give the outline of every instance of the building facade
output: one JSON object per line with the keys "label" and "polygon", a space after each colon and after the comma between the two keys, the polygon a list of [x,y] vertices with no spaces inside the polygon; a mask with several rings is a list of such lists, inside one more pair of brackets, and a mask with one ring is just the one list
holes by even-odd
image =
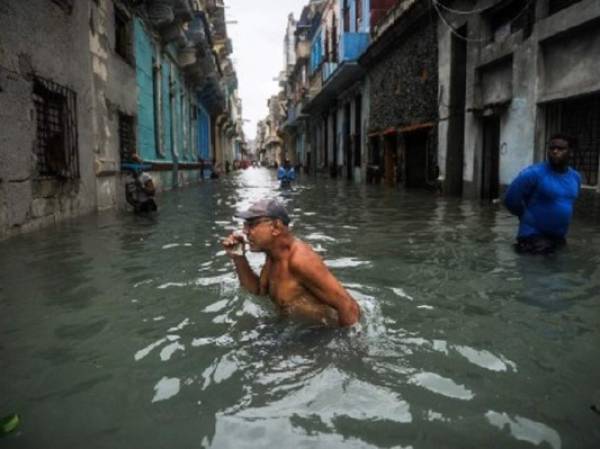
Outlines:
{"label": "building facade", "polygon": [[[134,152],[140,155],[160,190],[195,182],[200,176],[200,160],[224,160],[242,147],[241,104],[237,96],[237,77],[230,61],[231,43],[226,34],[223,5],[213,0],[150,0],[144,1],[112,0],[36,0],[25,2],[9,0],[0,5],[0,100],[3,119],[0,124],[0,238],[35,229],[72,217],[99,210],[125,206],[124,185],[129,175],[125,169]],[[23,39],[23,31],[35,27],[35,31]]]}
{"label": "building facade", "polygon": [[413,0],[405,0],[396,3],[381,19],[373,24],[372,43],[359,60],[364,69],[369,87],[369,95],[367,171],[367,181],[374,183],[384,182],[390,186],[401,186],[412,188],[435,187],[438,178],[437,157],[438,59],[437,20],[432,20],[430,3]]}
{"label": "building facade", "polygon": [[[440,18],[439,37],[440,119],[438,129],[440,169],[446,193],[490,200],[499,197],[504,189],[525,166],[545,159],[545,148],[550,136],[558,131],[574,137],[572,164],[582,175],[584,198],[597,203],[600,186],[598,179],[600,155],[600,88],[599,72],[600,36],[600,3],[592,0],[537,0],[524,4],[520,2],[480,1],[435,3]],[[475,11],[471,14],[456,14],[460,10]],[[590,201],[583,201],[586,208]]]}

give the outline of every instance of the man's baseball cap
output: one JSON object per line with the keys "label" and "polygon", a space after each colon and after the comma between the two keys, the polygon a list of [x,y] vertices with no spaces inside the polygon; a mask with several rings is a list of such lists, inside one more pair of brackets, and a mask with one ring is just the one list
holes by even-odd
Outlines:
{"label": "man's baseball cap", "polygon": [[274,199],[262,199],[252,204],[246,211],[239,212],[234,216],[247,220],[262,217],[267,217],[281,220],[284,225],[288,225],[290,223],[290,219],[284,206]]}

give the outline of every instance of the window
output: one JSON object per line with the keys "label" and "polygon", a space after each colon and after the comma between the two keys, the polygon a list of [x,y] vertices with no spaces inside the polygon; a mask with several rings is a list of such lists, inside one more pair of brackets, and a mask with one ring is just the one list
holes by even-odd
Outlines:
{"label": "window", "polygon": [[363,17],[362,18],[363,12],[363,3],[362,5],[363,0],[355,0],[356,21],[355,28],[358,33],[361,29],[361,25]]}
{"label": "window", "polygon": [[337,55],[338,47],[338,40],[337,42],[338,37],[337,35],[338,27],[337,20],[335,15],[334,13],[332,21],[331,40],[332,40],[331,45],[331,62],[337,62],[338,60],[338,53]]}
{"label": "window", "polygon": [[581,0],[549,0],[549,11],[548,11],[550,15],[554,14],[559,11],[568,7],[580,1]]}
{"label": "window", "polygon": [[76,93],[71,90],[47,79],[36,77],[33,83],[33,98],[36,114],[36,140],[34,150],[37,160],[37,171],[40,176],[52,176],[67,179],[79,178],[79,167],[77,141]]}
{"label": "window", "polygon": [[531,33],[532,28],[535,20],[535,1],[524,2],[521,0],[514,0],[507,2],[501,2],[499,7],[493,8],[488,17],[488,21],[491,33],[491,40],[497,42],[502,41],[512,34],[523,29],[524,37],[528,37]]}
{"label": "window", "polygon": [[122,162],[126,162],[131,161],[131,157],[136,151],[135,121],[135,117],[121,112],[119,112],[118,123],[120,157]]}
{"label": "window", "polygon": [[118,54],[130,64],[134,64],[133,41],[133,24],[129,15],[125,12],[115,5],[115,51]]}
{"label": "window", "polygon": [[344,0],[343,5],[343,32],[350,32],[350,13],[349,0]]}
{"label": "window", "polygon": [[598,185],[598,173],[600,157],[600,94],[549,104],[546,109],[546,143],[553,134],[558,132],[566,134],[575,139],[571,146],[571,165],[582,175],[582,184],[593,186]]}

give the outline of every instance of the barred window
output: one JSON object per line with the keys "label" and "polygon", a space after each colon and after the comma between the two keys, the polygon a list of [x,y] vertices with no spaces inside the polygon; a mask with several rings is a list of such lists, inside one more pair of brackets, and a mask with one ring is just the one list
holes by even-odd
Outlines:
{"label": "barred window", "polygon": [[571,146],[571,164],[582,176],[582,184],[593,186],[598,185],[598,176],[600,157],[600,95],[592,95],[581,98],[554,103],[546,106],[546,141],[548,141],[551,135],[558,132],[571,136],[574,140]]}
{"label": "barred window", "polygon": [[363,14],[362,8],[363,10],[362,0],[355,0],[356,19],[356,23],[355,25],[357,33],[358,31],[359,33],[362,22],[363,16],[362,18]]}
{"label": "barred window", "polygon": [[36,142],[34,150],[37,160],[37,171],[40,176],[52,176],[69,179],[79,178],[79,168],[77,132],[76,93],[65,87],[46,79],[35,77],[33,84],[33,97],[36,113]]}
{"label": "barred window", "polygon": [[121,161],[126,162],[131,161],[131,157],[136,151],[135,119],[135,117],[121,112],[119,112],[119,144]]}
{"label": "barred window", "polygon": [[525,2],[521,0],[513,0],[506,2],[502,2],[496,7],[492,8],[487,15],[491,33],[491,40],[497,42],[503,41],[509,36],[518,31],[523,30],[525,39],[530,36],[535,18],[535,1]]}
{"label": "barred window", "polygon": [[121,10],[119,7],[115,6],[115,52],[118,54],[130,64],[134,64],[133,37],[133,23],[128,14]]}

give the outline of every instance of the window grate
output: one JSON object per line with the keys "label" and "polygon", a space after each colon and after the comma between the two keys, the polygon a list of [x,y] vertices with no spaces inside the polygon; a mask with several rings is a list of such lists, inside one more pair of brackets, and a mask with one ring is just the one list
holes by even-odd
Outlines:
{"label": "window grate", "polygon": [[548,105],[546,112],[546,127],[547,131],[546,142],[553,133],[561,132],[573,137],[575,141],[572,145],[571,158],[571,164],[582,176],[582,184],[593,186],[598,184],[598,173],[600,157],[600,94],[561,102]]}
{"label": "window grate", "polygon": [[119,143],[121,162],[129,162],[136,151],[135,121],[135,117],[119,112]]}
{"label": "window grate", "polygon": [[33,98],[36,114],[36,142],[34,151],[37,158],[37,171],[40,176],[52,176],[70,179],[79,178],[79,167],[77,137],[76,93],[68,88],[46,79],[35,77],[33,85]]}

